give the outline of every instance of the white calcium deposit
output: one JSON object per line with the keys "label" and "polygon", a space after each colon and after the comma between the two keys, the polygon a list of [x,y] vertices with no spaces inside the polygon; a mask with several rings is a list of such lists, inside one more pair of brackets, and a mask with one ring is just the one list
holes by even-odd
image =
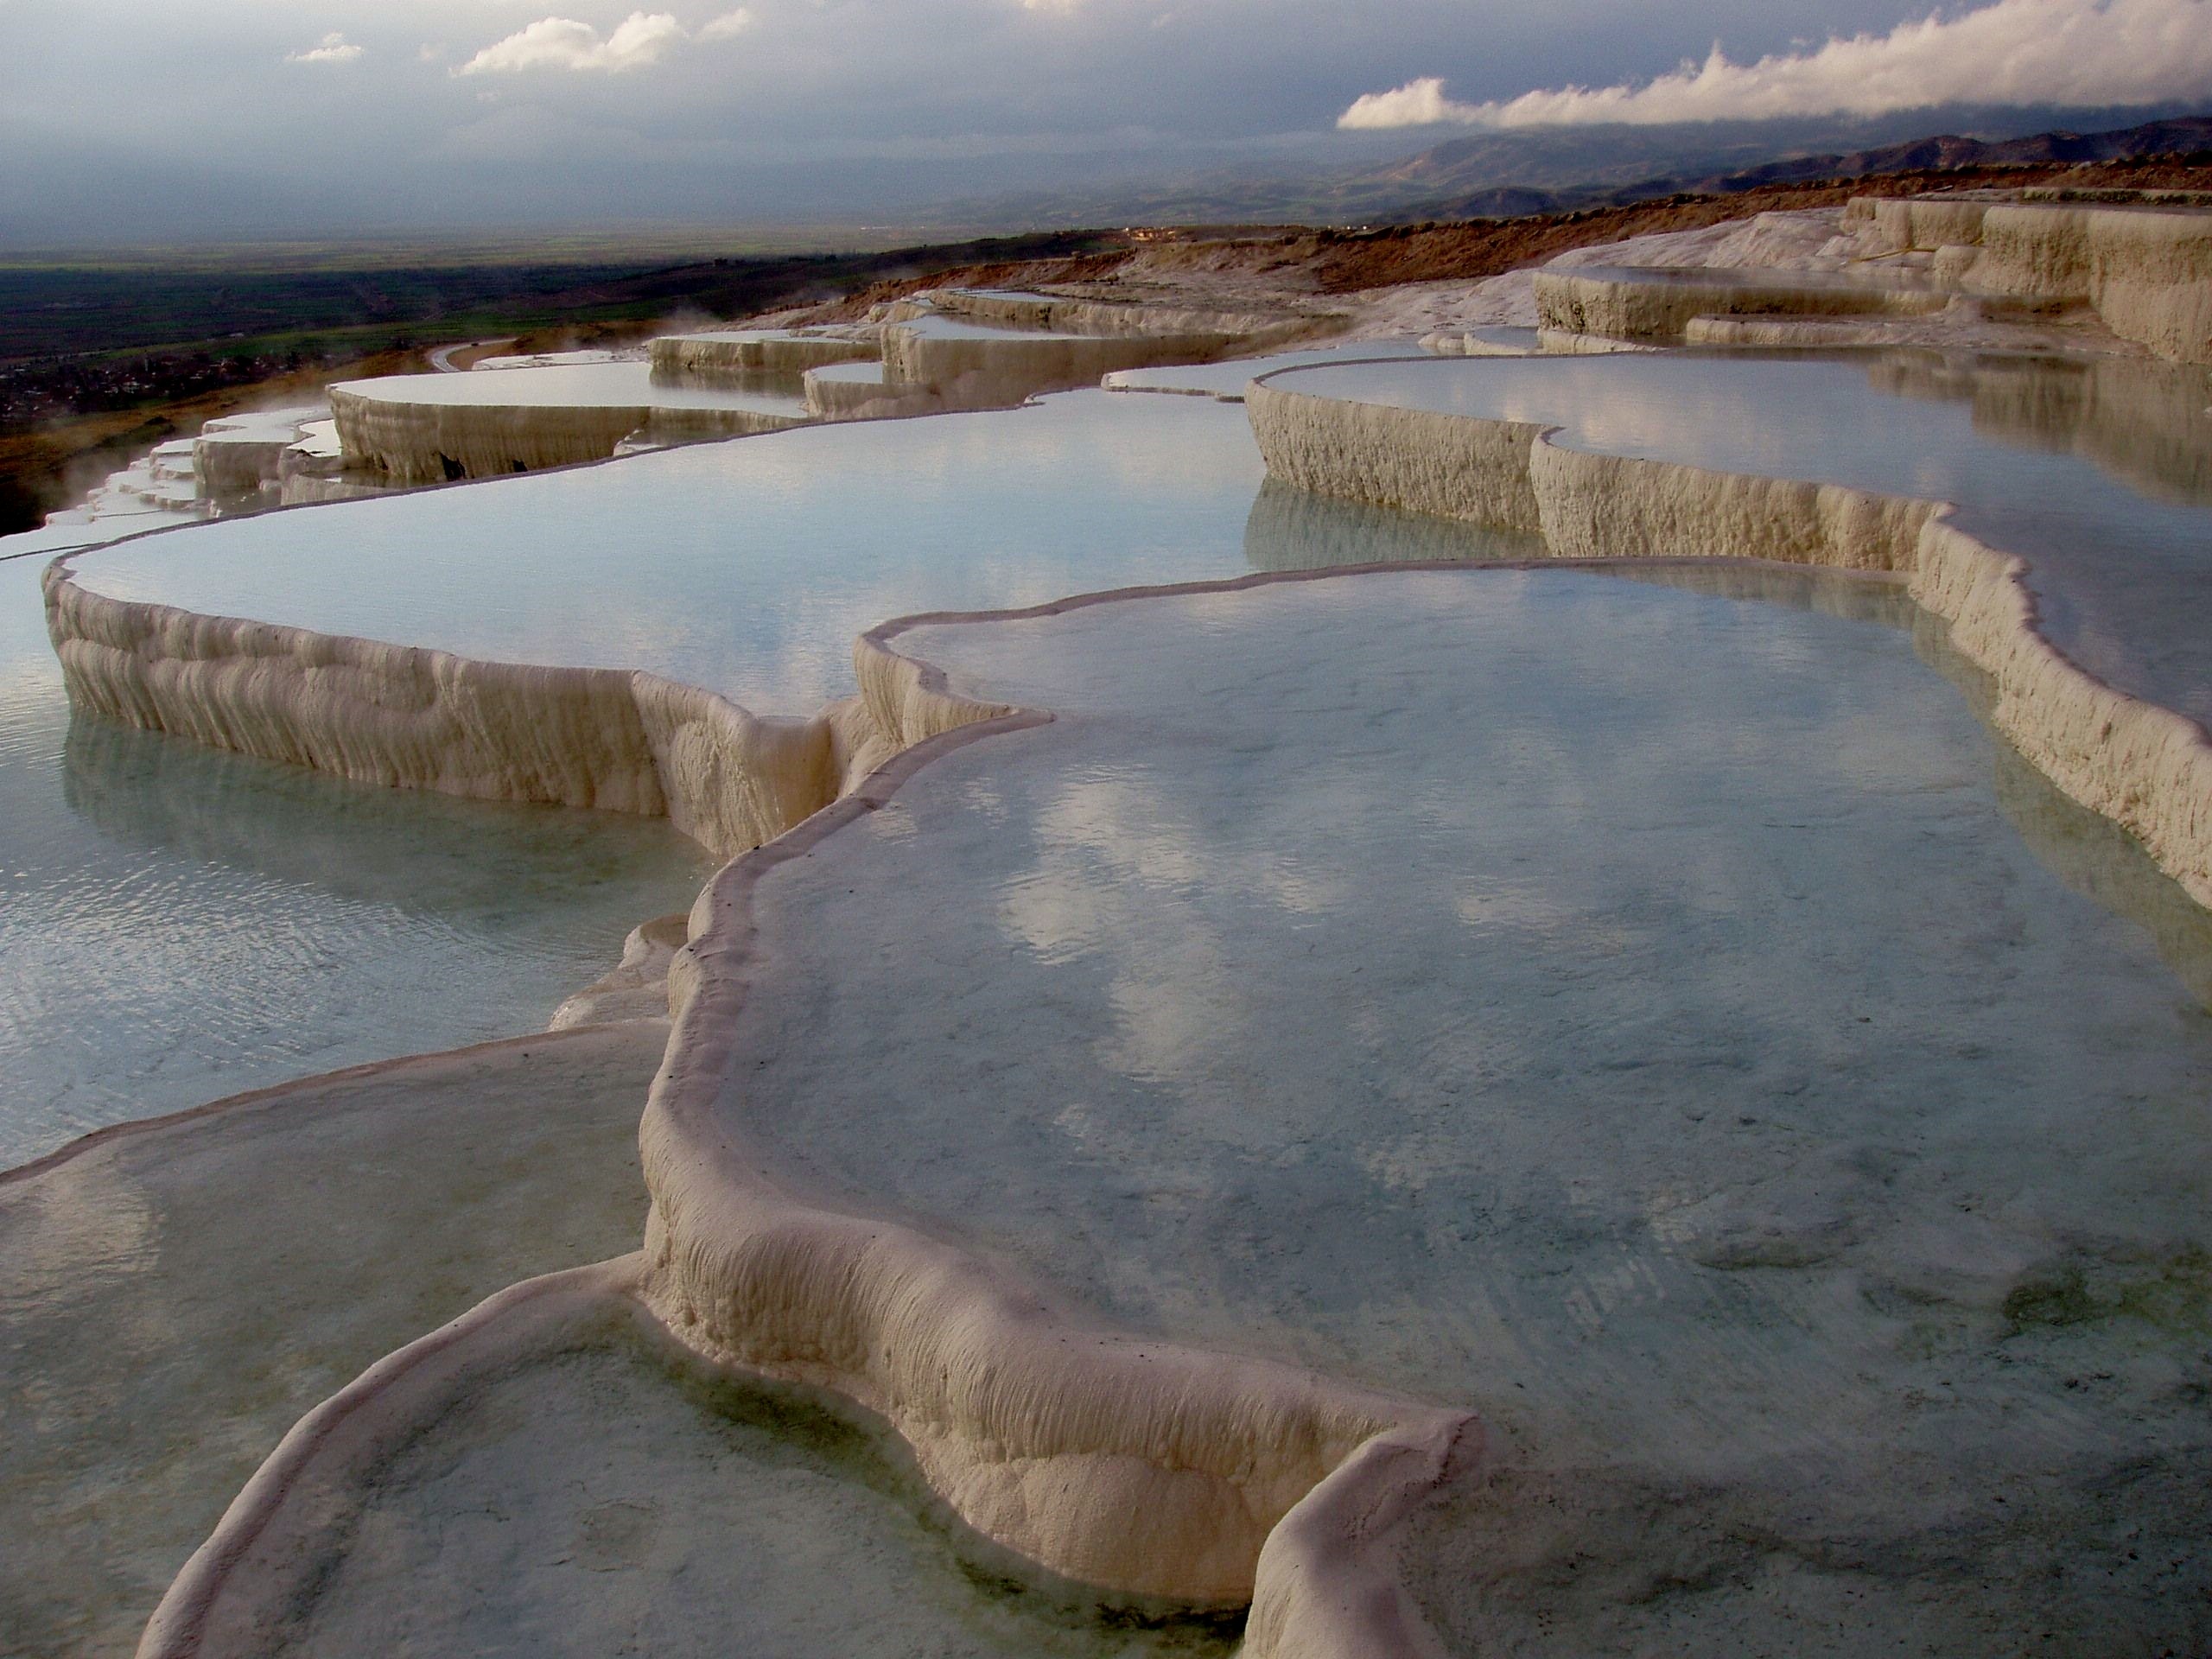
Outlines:
{"label": "white calcium deposit", "polygon": [[[475,1368],[525,1351],[582,1306],[636,1298],[696,1352],[748,1373],[831,1389],[894,1425],[932,1491],[980,1535],[1053,1572],[1135,1596],[1253,1604],[1247,1652],[1259,1658],[1440,1651],[1401,1580],[1395,1535],[1406,1518],[1484,1454],[1484,1430],[1471,1416],[1267,1361],[1116,1332],[921,1225],[779,1181],[713,1109],[746,1064],[729,1033],[761,963],[752,906],[763,876],[887,804],[902,779],[975,739],[1044,725],[1050,715],[962,695],[880,627],[855,646],[858,696],[804,719],[765,720],[708,691],[645,673],[517,666],[105,597],[80,587],[60,560],[47,579],[49,626],[74,699],[89,712],[244,752],[400,786],[665,815],[707,846],[738,856],[702,893],[679,943],[670,925],[641,936],[599,997],[650,1001],[664,976],[677,1024],[640,1131],[652,1211],[640,1254],[578,1275],[523,1285],[381,1363],[298,1425],[177,1581],[145,1637],[146,1656],[227,1652],[296,1589],[297,1544],[326,1519],[332,1491],[361,1490]],[[2015,558],[1961,531],[1941,503],[1565,448],[1543,427],[1318,398],[1262,379],[1245,397],[1271,474],[1303,490],[1544,537],[1554,556],[1774,560],[1897,575],[1996,685],[1993,721],[2069,795],[2132,830],[2200,903],[2212,904],[2212,750],[2195,724],[2088,677],[2042,638]],[[978,294],[881,319],[882,388],[925,391],[945,404],[1249,346],[1274,320],[1122,315],[1088,302]],[[2205,355],[2205,240],[2171,215],[2023,204],[1986,212],[1972,279],[2028,301],[2085,296],[2115,331],[2174,356]],[[654,404],[412,399],[389,385],[333,392],[344,447],[409,480],[551,465],[600,454],[660,414]],[[1677,331],[1687,317],[1637,309],[1666,286],[1563,271],[1522,289],[1574,334]],[[1781,259],[1820,260],[1836,231],[1769,226],[1728,233]],[[791,423],[755,410],[688,405],[673,419],[740,431]],[[1930,286],[1812,286],[1885,306],[1926,307]],[[807,365],[865,407],[875,378],[820,363]],[[721,347],[671,359],[722,367]],[[1935,218],[1906,235],[1961,233]]]}

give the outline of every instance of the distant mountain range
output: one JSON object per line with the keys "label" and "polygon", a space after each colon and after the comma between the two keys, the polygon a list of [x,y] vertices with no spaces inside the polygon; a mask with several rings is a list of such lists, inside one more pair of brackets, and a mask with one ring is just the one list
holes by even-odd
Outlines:
{"label": "distant mountain range", "polygon": [[2020,166],[2047,162],[2067,164],[2212,152],[2212,116],[2194,116],[2088,134],[2059,130],[1993,142],[1948,133],[1848,152],[1794,156],[1721,171],[1646,178],[1618,187],[1592,182],[1577,188],[1549,191],[1482,182],[1493,162],[1484,139],[1461,140],[1437,147],[1381,174],[1395,172],[1434,188],[1437,193],[1398,210],[1416,218],[1508,217],[1631,201],[1675,194],[1733,194],[1768,186],[1963,168]]}
{"label": "distant mountain range", "polygon": [[2018,137],[1974,137],[1949,132],[1844,149],[1832,146],[1850,130],[1830,126],[1586,128],[1491,133],[1452,139],[1398,160],[1303,176],[1261,176],[1228,170],[1162,186],[1089,194],[1039,193],[957,206],[955,214],[987,225],[1306,223],[1345,225],[1540,214],[1643,200],[1681,193],[1731,194],[1775,185],[1945,168],[2082,162],[2212,152],[2212,116],[2198,113],[2088,133],[2062,127]]}

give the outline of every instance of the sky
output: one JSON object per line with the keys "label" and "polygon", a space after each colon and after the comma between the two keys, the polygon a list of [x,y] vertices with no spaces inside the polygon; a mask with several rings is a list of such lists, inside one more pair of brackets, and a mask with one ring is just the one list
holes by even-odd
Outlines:
{"label": "sky", "polygon": [[913,216],[936,202],[1116,177],[1160,179],[1223,168],[1296,170],[1400,155],[1470,130],[1754,120],[1836,113],[1871,118],[1933,105],[2212,105],[2212,0],[1999,0],[1930,10],[1929,0],[0,0],[0,241],[337,233],[415,228],[704,220],[826,223]]}

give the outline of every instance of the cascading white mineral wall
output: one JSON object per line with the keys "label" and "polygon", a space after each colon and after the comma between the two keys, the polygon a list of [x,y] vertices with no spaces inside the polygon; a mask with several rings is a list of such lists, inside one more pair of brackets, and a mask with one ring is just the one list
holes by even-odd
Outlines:
{"label": "cascading white mineral wall", "polygon": [[1221,348],[1235,343],[1253,350],[1284,339],[1324,330],[1338,319],[1325,317],[1286,317],[1277,313],[1221,312],[1188,308],[1150,306],[1044,295],[975,289],[947,289],[932,292],[929,301],[936,311],[1008,327],[1098,336],[1175,336],[1212,339]]}
{"label": "cascading white mineral wall", "polygon": [[1323,418],[1286,418],[1283,411],[1319,400],[1266,389],[1264,381],[1247,388],[1247,400],[1259,395],[1262,407],[1249,412],[1271,477],[1312,493],[1529,533],[1541,529],[1541,509],[1529,474],[1529,452],[1544,428],[1523,423],[1463,421],[1440,430],[1431,415],[1386,405],[1336,402]]}
{"label": "cascading white mineral wall", "polygon": [[194,467],[204,496],[220,497],[249,494],[280,477],[284,454],[297,440],[296,433],[259,439],[200,437],[194,442]]}
{"label": "cascading white mineral wall", "polygon": [[1247,391],[1247,411],[1271,474],[1318,493],[1541,532],[1555,557],[1759,558],[1902,574],[1914,599],[1950,625],[1954,644],[1995,683],[1994,723],[2069,796],[2127,828],[2198,903],[2212,906],[2212,743],[2191,720],[2115,690],[2082,671],[2040,635],[2019,558],[1985,544],[1949,522],[1948,504],[1564,448],[1544,429],[1445,413],[1391,410],[1293,391],[1262,379]]}
{"label": "cascading white mineral wall", "polygon": [[305,766],[365,782],[472,797],[663,815],[710,849],[731,856],[779,835],[837,795],[854,753],[874,738],[855,723],[857,706],[802,719],[763,718],[701,689],[641,672],[510,664],[105,597],[78,585],[62,560],[48,569],[45,584],[49,632],[73,703],[111,720],[269,760]]}
{"label": "cascading white mineral wall", "polygon": [[1938,269],[1955,270],[1962,285],[1977,291],[2050,302],[2080,302],[2091,305],[2113,332],[2177,361],[2212,363],[2212,213],[2158,207],[1939,199],[1854,200],[1847,210],[1847,222],[1870,227],[1876,248],[1885,251],[1936,250]]}
{"label": "cascading white mineral wall", "polygon": [[[1265,1602],[1276,1636],[1247,1646],[1250,1654],[1376,1652],[1369,1640],[1320,1641],[1330,1619],[1365,1631],[1376,1608],[1417,1626],[1385,1561],[1369,1559],[1332,1529],[1343,1519],[1395,1515],[1478,1457],[1483,1438],[1471,1419],[1277,1366],[1123,1335],[1090,1326],[991,1264],[906,1227],[812,1204],[768,1179],[761,1159],[734,1138],[719,1102],[742,1073],[728,1037],[758,960],[751,912],[753,889],[766,874],[879,806],[915,768],[974,738],[1046,724],[1046,715],[979,707],[948,694],[940,673],[892,650],[885,629],[863,639],[855,659],[871,723],[899,757],[837,805],[720,873],[694,908],[691,939],[669,977],[677,1028],[640,1131],[652,1210],[641,1294],[671,1331],[709,1357],[778,1377],[833,1389],[887,1417],[912,1446],[931,1486],[979,1531],[1053,1571],[1116,1591],[1204,1603]],[[1274,1545],[1279,1522],[1319,1503],[1325,1517]]]}
{"label": "cascading white mineral wall", "polygon": [[1847,204],[1842,219],[1846,226],[1872,233],[1878,246],[1885,251],[1928,251],[1979,244],[1983,217],[1993,204],[1989,199],[1930,198],[1853,198]]}
{"label": "cascading white mineral wall", "polygon": [[498,404],[417,403],[334,386],[330,400],[346,456],[356,465],[374,467],[399,482],[418,486],[461,477],[480,478],[608,458],[626,438],[640,432],[678,442],[751,435],[804,423],[800,417],[744,409],[657,409],[650,404],[590,406]]}
{"label": "cascading white mineral wall", "polygon": [[1541,327],[1564,334],[1619,339],[1679,338],[1696,318],[1712,316],[1923,316],[1942,312],[1955,296],[1935,289],[1790,283],[1788,273],[1760,273],[1760,280],[1677,280],[1677,273],[1669,270],[1662,280],[1599,270],[1543,269],[1535,273],[1534,289]]}
{"label": "cascading white mineral wall", "polygon": [[1012,404],[1041,391],[1092,385],[1114,371],[1211,360],[1234,343],[1234,337],[1211,334],[1128,336],[1007,334],[986,335],[944,335],[910,325],[893,325],[885,331],[884,356],[887,389],[925,388],[955,407]]}
{"label": "cascading white mineral wall", "polygon": [[741,331],[718,334],[668,336],[654,339],[649,346],[653,375],[710,382],[796,377],[812,368],[849,362],[874,360],[880,353],[874,339]]}
{"label": "cascading white mineral wall", "polygon": [[2212,362],[2212,213],[2050,204],[1997,204],[1984,214],[1980,228],[1981,253],[1967,273],[1969,284],[1989,291],[2050,301],[2086,297],[2112,331],[2169,358],[2191,363]]}

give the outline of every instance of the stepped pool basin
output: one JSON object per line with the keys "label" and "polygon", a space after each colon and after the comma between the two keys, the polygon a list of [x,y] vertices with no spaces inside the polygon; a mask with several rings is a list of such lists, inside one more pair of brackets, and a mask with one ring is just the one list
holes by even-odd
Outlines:
{"label": "stepped pool basin", "polygon": [[1686,351],[1591,358],[1411,361],[1295,370],[1268,383],[1287,391],[1492,420],[1559,426],[1563,446],[1733,473],[1835,483],[1881,493],[1955,502],[1959,526],[1991,545],[2024,558],[2042,632],[2063,652],[2106,683],[2206,722],[2212,717],[2212,374],[2161,364],[2003,357],[1946,359],[1917,353],[1770,353]]}
{"label": "stepped pool basin", "polygon": [[376,1405],[421,1418],[396,1441],[364,1449],[372,1480],[303,1478],[280,1538],[248,1546],[270,1569],[253,1594],[218,1597],[207,1624],[212,1653],[603,1652],[644,1645],[659,1654],[858,1655],[1096,1659],[1231,1653],[1237,1620],[1102,1606],[1095,1592],[1031,1574],[944,1515],[896,1438],[814,1394],[733,1379],[702,1364],[620,1294],[577,1295],[550,1313],[558,1289],[473,1324],[482,1361],[457,1350],[445,1376],[406,1376]]}
{"label": "stepped pool basin", "polygon": [[7,1402],[0,1483],[0,1649],[12,1654],[130,1655],[163,1591],[293,1423],[378,1359],[521,1278],[586,1263],[634,1247],[645,1201],[635,1141],[639,1105],[664,1050],[666,1026],[645,1020],[524,1039],[304,1082],[80,1144],[44,1166],[0,1175],[0,1398]]}
{"label": "stepped pool basin", "polygon": [[[1629,1555],[1668,1493],[1698,1492],[1701,1529],[1669,1557],[1688,1583],[1723,1573],[1700,1615],[1776,1634],[1837,1590],[1872,1629],[1922,1601],[1946,1650],[2002,1651],[2063,1617],[2143,1639],[2190,1637],[2202,1561],[2166,1583],[2205,1522],[2205,1262],[2212,1257],[2212,1029],[2201,999],[2207,919],[2126,841],[2039,783],[1974,717],[1980,682],[1896,589],[1815,574],[1672,569],[1636,582],[1588,569],[1388,574],[1083,607],[1046,619],[919,626],[896,638],[969,694],[1056,710],[1055,722],[934,760],[890,802],[759,878],[757,968],[732,1032],[722,1121],[785,1181],[971,1243],[1132,1328],[1467,1405],[1495,1427],[1502,1456],[1416,1572],[1446,1628],[1523,1565],[1522,1593],[1576,1555]],[[2098,1495],[2147,1469],[2127,1538],[2101,1530]],[[1519,1537],[1518,1554],[1470,1567],[1468,1538]],[[2128,896],[2126,918],[2077,890]]]}
{"label": "stepped pool basin", "polygon": [[803,400],[795,392],[706,386],[656,374],[649,362],[614,362],[601,364],[555,364],[469,372],[405,375],[340,383],[333,389],[375,402],[454,407],[510,407],[552,409],[738,410],[796,417],[804,414]]}
{"label": "stepped pool basin", "polygon": [[700,385],[679,376],[660,376],[645,362],[543,364],[484,372],[399,376],[335,384],[329,401],[344,453],[349,462],[410,485],[495,476],[610,457],[625,443],[664,445],[780,430],[810,418],[796,384],[779,391]]}
{"label": "stepped pool basin", "polygon": [[[1095,391],[1048,397],[1021,410],[833,427],[626,459],[621,463],[208,526],[193,537],[134,542],[80,560],[77,580],[95,593],[510,661],[650,670],[767,712],[810,709],[850,690],[854,638],[887,618],[925,610],[1016,607],[1126,584],[1229,575],[1299,561],[1297,515],[1270,514],[1247,550],[1264,473],[1242,410],[1194,398],[1131,398]],[[1475,529],[1413,527],[1430,556],[1479,557],[1496,543]]]}
{"label": "stepped pool basin", "polygon": [[[1060,604],[1081,591],[1362,563],[1542,560],[1542,539],[1313,496],[1266,478],[1242,410],[1094,391],[1003,412],[836,427],[145,537],[76,561],[91,593],[527,664],[649,669],[771,712],[812,709],[852,688],[853,637],[896,614],[1044,607],[1038,616],[922,619],[887,636],[966,696],[1054,716],[962,747],[929,735],[950,699],[919,674],[887,742],[935,742],[786,845],[715,879],[677,1050],[645,1117],[654,1217],[626,1274],[687,1342],[842,1388],[887,1411],[948,1500],[1018,1548],[1108,1583],[1237,1594],[1236,1554],[1376,1430],[1426,1435],[1462,1408],[1480,1422],[1390,1548],[1415,1607],[1455,1647],[1567,1631],[1771,1650],[1819,1621],[1995,1655],[2065,1627],[2113,1647],[2202,1644],[2212,1247],[2212,922],[2120,832],[2069,803],[1980,722],[1998,696],[1901,581],[1735,563],[1532,569],[1403,571]],[[776,1644],[820,1596],[737,1585],[711,1540],[752,1525],[762,1560],[823,1527],[866,1541],[854,1579],[900,1607],[896,1641],[1111,1652],[1125,1631],[1014,1617],[900,1505],[853,1508],[852,1478],[730,1427],[677,1373],[602,1342],[543,1351],[486,1338],[484,1376],[404,1422],[375,1466],[318,1462],[273,1538],[339,1528],[302,1576],[216,1550],[219,1592],[283,1604],[332,1651],[485,1641],[592,1620],[593,1642],[726,1640],[732,1596]],[[1570,424],[1564,443],[1960,501],[1965,526],[2031,558],[2043,626],[2118,683],[2195,714],[2205,490],[2192,380],[2011,359],[1738,356],[1307,365],[1271,382],[1331,398]],[[80,721],[60,739],[66,805],[104,832],[347,897],[425,893],[435,920],[513,955],[611,821],[357,789]],[[288,1395],[190,1377],[178,1407],[263,1428]],[[1244,1504],[1183,1579],[1141,1558],[1217,1500]],[[1171,1496],[1135,1530],[1069,1514],[1117,1480]],[[63,1276],[62,1323],[143,1315],[98,1273]],[[332,950],[370,967],[401,955],[337,902]],[[394,1284],[445,1276],[429,1227],[393,1250]],[[363,1002],[409,1015],[443,986],[421,972]],[[41,1192],[80,1155],[7,1193],[37,1246]],[[588,826],[521,855],[493,821]],[[454,1149],[430,1135],[367,1154],[387,1173]],[[304,1275],[302,1325],[344,1306],[328,1273]],[[225,1330],[252,1310],[215,1289],[188,1318]],[[1192,1381],[1170,1409],[1144,1392],[1152,1363]],[[35,1330],[57,1294],[42,1281],[10,1303]],[[908,335],[954,347],[992,334],[957,321]],[[118,878],[94,871],[91,916],[118,914]],[[71,1476],[86,1492],[132,1477],[95,1459]],[[632,1201],[620,1170],[578,1217]],[[235,1175],[269,1158],[245,1142],[219,1149]],[[643,865],[620,856],[598,878],[612,897]],[[906,1271],[938,1300],[876,1295]],[[132,954],[81,926],[101,968]],[[547,1469],[537,1424],[569,1425]]]}
{"label": "stepped pool basin", "polygon": [[559,1001],[613,965],[628,930],[646,918],[689,906],[712,861],[665,824],[608,814],[499,805],[391,791],[232,756],[72,715],[44,626],[39,584],[43,556],[0,561],[0,1167],[26,1161],[88,1131],[338,1066],[541,1028]]}

